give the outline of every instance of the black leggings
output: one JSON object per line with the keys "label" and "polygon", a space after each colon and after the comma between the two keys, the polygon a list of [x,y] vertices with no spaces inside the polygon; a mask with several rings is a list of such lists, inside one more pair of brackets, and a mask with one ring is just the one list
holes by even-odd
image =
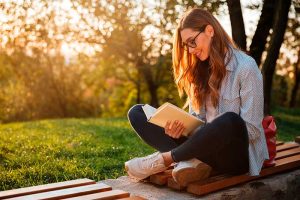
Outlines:
{"label": "black leggings", "polygon": [[170,151],[174,161],[177,162],[196,158],[208,164],[215,170],[222,173],[227,173],[236,175],[246,173],[249,171],[249,157],[248,150],[249,144],[247,128],[243,119],[237,114],[233,112],[226,112],[216,118],[210,123],[208,123],[203,126],[196,129],[195,130],[193,135],[189,137],[182,137],[175,139],[165,134],[164,128],[158,126],[148,122],[143,110],[142,109],[143,104],[137,104],[129,109],[127,117],[132,127],[138,135],[143,140],[148,144],[160,152],[166,152]]}

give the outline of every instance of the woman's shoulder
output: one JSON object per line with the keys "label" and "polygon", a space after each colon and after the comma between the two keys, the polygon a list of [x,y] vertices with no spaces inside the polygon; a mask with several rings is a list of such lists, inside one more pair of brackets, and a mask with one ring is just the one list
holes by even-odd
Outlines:
{"label": "woman's shoulder", "polygon": [[254,66],[258,67],[257,66],[256,61],[251,56],[247,55],[244,51],[237,49],[233,49],[233,54],[237,60],[239,65]]}
{"label": "woman's shoulder", "polygon": [[257,73],[261,73],[259,68],[256,62],[252,57],[248,55],[244,52],[238,49],[233,49],[233,56],[236,61],[236,67],[237,71],[242,72],[248,72]]}

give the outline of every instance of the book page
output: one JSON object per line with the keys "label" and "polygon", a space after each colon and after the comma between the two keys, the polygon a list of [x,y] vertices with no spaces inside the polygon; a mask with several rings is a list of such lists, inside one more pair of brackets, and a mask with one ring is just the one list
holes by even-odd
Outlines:
{"label": "book page", "polygon": [[178,107],[170,103],[166,103],[161,106],[151,118],[149,121],[150,122],[157,125],[163,128],[168,120],[172,121],[177,120],[183,123],[185,128],[186,128],[182,134],[186,136],[190,134],[196,128],[201,125],[205,123],[204,121],[185,111]]}
{"label": "book page", "polygon": [[147,104],[146,103],[143,107],[142,105],[142,108],[147,118],[148,121],[155,113],[157,109]]}

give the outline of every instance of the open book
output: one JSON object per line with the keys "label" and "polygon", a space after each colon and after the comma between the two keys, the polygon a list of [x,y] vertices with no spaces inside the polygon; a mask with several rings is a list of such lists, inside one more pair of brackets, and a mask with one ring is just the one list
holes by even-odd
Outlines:
{"label": "open book", "polygon": [[146,104],[141,108],[143,109],[148,121],[159,126],[164,128],[168,120],[172,121],[177,120],[183,123],[185,128],[184,133],[183,131],[182,135],[187,136],[191,134],[198,126],[205,123],[204,121],[187,112],[180,108],[170,103],[166,102],[157,109],[147,104]]}

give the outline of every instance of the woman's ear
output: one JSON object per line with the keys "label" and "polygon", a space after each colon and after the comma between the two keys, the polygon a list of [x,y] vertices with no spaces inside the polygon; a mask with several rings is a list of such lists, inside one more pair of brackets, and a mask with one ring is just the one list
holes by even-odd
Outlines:
{"label": "woman's ear", "polygon": [[211,25],[207,25],[205,31],[208,36],[213,37],[214,35],[214,29]]}

